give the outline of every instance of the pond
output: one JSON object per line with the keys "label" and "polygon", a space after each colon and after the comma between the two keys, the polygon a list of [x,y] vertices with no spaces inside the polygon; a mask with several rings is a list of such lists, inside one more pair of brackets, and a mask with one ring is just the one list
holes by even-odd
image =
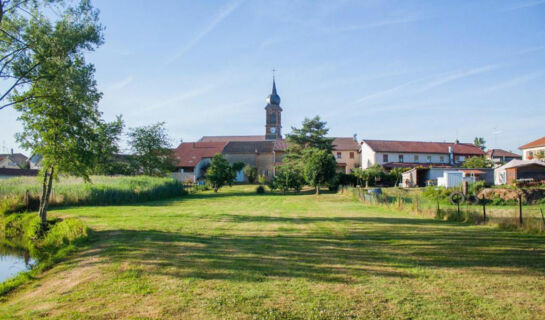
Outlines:
{"label": "pond", "polygon": [[30,270],[36,261],[30,256],[29,252],[22,249],[18,249],[7,246],[0,243],[0,282],[2,282],[9,278],[14,277],[17,273]]}

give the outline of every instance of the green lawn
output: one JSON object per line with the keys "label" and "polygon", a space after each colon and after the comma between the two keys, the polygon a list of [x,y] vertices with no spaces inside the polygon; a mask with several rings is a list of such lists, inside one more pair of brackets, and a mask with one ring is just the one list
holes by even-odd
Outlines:
{"label": "green lawn", "polygon": [[77,254],[48,271],[38,279],[12,293],[0,306],[0,318],[117,319],[340,319],[407,318],[464,319],[533,319],[545,316],[545,237],[502,231],[489,227],[455,224],[393,212],[383,208],[367,207],[345,195],[325,194],[317,198],[313,195],[255,195],[253,187],[240,186],[221,190],[219,194],[201,193],[174,200],[127,206],[73,208],[53,211],[51,216],[80,218],[93,229],[91,242]]}

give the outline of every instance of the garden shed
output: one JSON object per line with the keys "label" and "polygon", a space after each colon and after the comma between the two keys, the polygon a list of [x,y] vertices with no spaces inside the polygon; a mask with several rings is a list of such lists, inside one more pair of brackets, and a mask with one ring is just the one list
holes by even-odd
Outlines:
{"label": "garden shed", "polygon": [[536,181],[541,180],[545,180],[545,163],[536,159],[531,160],[513,160],[506,164],[496,169],[494,176],[494,181],[496,185],[510,184],[517,180],[528,179]]}

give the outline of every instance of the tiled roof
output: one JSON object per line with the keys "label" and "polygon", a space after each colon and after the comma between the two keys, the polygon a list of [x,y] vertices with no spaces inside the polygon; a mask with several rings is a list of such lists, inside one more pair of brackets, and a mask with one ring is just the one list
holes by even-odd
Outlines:
{"label": "tiled roof", "polygon": [[448,147],[453,147],[453,154],[470,155],[484,155],[484,152],[479,148],[470,143],[459,143],[437,142],[400,141],[380,140],[367,140],[363,140],[368,146],[376,152],[414,153],[422,153],[445,154],[449,153]]}
{"label": "tiled roof", "polygon": [[498,169],[502,170],[510,168],[516,168],[523,167],[531,165],[536,165],[545,167],[545,162],[536,159],[528,160],[520,160],[514,159],[506,164],[498,168]]}
{"label": "tiled roof", "polygon": [[385,163],[382,165],[385,169],[400,168],[409,168],[422,167],[429,168],[427,167],[440,168],[451,168],[454,166],[449,164],[431,163],[422,163],[400,162],[387,162],[389,163]]}
{"label": "tiled roof", "polygon": [[333,141],[333,149],[338,151],[349,150],[358,151],[360,147],[359,143],[356,141],[351,137],[335,137]]}
{"label": "tiled roof", "polygon": [[194,167],[200,162],[202,158],[210,158],[217,154],[222,152],[224,147],[228,143],[224,142],[188,142],[186,143],[181,143],[174,151],[174,156],[176,164],[176,167]]}
{"label": "tiled roof", "polygon": [[486,152],[486,155],[491,158],[496,157],[503,157],[518,158],[522,159],[522,156],[518,154],[510,152],[505,150],[499,149],[491,149]]}
{"label": "tiled roof", "polygon": [[10,158],[13,162],[16,162],[19,166],[23,166],[27,163],[25,162],[29,159],[23,154],[19,153],[15,153],[13,154],[0,154],[0,160],[2,160],[6,158]]}
{"label": "tiled roof", "polygon": [[201,142],[222,142],[241,141],[262,141],[266,140],[264,135],[251,135],[249,136],[204,136],[198,141]]}
{"label": "tiled roof", "polygon": [[524,145],[518,148],[521,149],[525,149],[537,147],[545,146],[545,137],[543,137],[541,138]]}
{"label": "tiled roof", "polygon": [[232,141],[227,144],[223,150],[223,154],[230,154],[251,153],[272,153],[274,148],[275,140],[270,140],[268,141]]}

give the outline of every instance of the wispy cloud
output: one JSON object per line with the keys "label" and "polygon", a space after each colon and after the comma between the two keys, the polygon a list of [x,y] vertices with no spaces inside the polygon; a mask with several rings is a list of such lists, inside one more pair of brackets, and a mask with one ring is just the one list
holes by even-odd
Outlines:
{"label": "wispy cloud", "polygon": [[121,80],[110,85],[107,89],[110,90],[119,90],[124,88],[130,84],[133,80],[133,77],[131,76],[127,76],[127,77]]}
{"label": "wispy cloud", "polygon": [[498,66],[492,65],[485,66],[464,70],[449,73],[441,76],[423,85],[417,92],[423,92],[443,85],[450,82],[461,79],[480,74],[492,71],[498,68]]}
{"label": "wispy cloud", "polygon": [[545,0],[534,0],[532,1],[522,1],[513,5],[504,8],[504,11],[509,11],[523,9],[541,5],[543,5],[545,4]]}
{"label": "wispy cloud", "polygon": [[483,93],[488,93],[496,91],[510,88],[518,86],[535,79],[540,77],[544,75],[544,71],[537,71],[539,72],[535,72],[515,77],[509,80],[486,88],[480,91]]}
{"label": "wispy cloud", "polygon": [[395,25],[412,23],[420,21],[425,19],[424,17],[414,16],[401,16],[399,17],[393,17],[378,21],[373,22],[368,24],[347,26],[338,28],[334,28],[329,31],[334,32],[344,32],[362,30],[373,29],[377,28],[390,26]]}
{"label": "wispy cloud", "polygon": [[409,81],[393,87],[379,91],[369,94],[358,99],[353,103],[359,103],[366,102],[370,100],[384,96],[395,92],[401,89],[409,86],[417,82],[416,80],[412,80],[414,81]]}
{"label": "wispy cloud", "polygon": [[181,103],[192,99],[197,98],[206,94],[215,88],[216,86],[208,85],[202,87],[196,88],[188,91],[182,92],[182,93],[165,99],[159,102],[152,104],[148,107],[140,110],[158,111],[156,110],[167,107],[174,105],[177,105]]}
{"label": "wispy cloud", "polygon": [[237,0],[231,2],[220,10],[208,24],[199,32],[186,44],[166,62],[167,65],[172,63],[178,59],[191,49],[208,34],[214,30],[221,22],[232,14],[245,0]]}

